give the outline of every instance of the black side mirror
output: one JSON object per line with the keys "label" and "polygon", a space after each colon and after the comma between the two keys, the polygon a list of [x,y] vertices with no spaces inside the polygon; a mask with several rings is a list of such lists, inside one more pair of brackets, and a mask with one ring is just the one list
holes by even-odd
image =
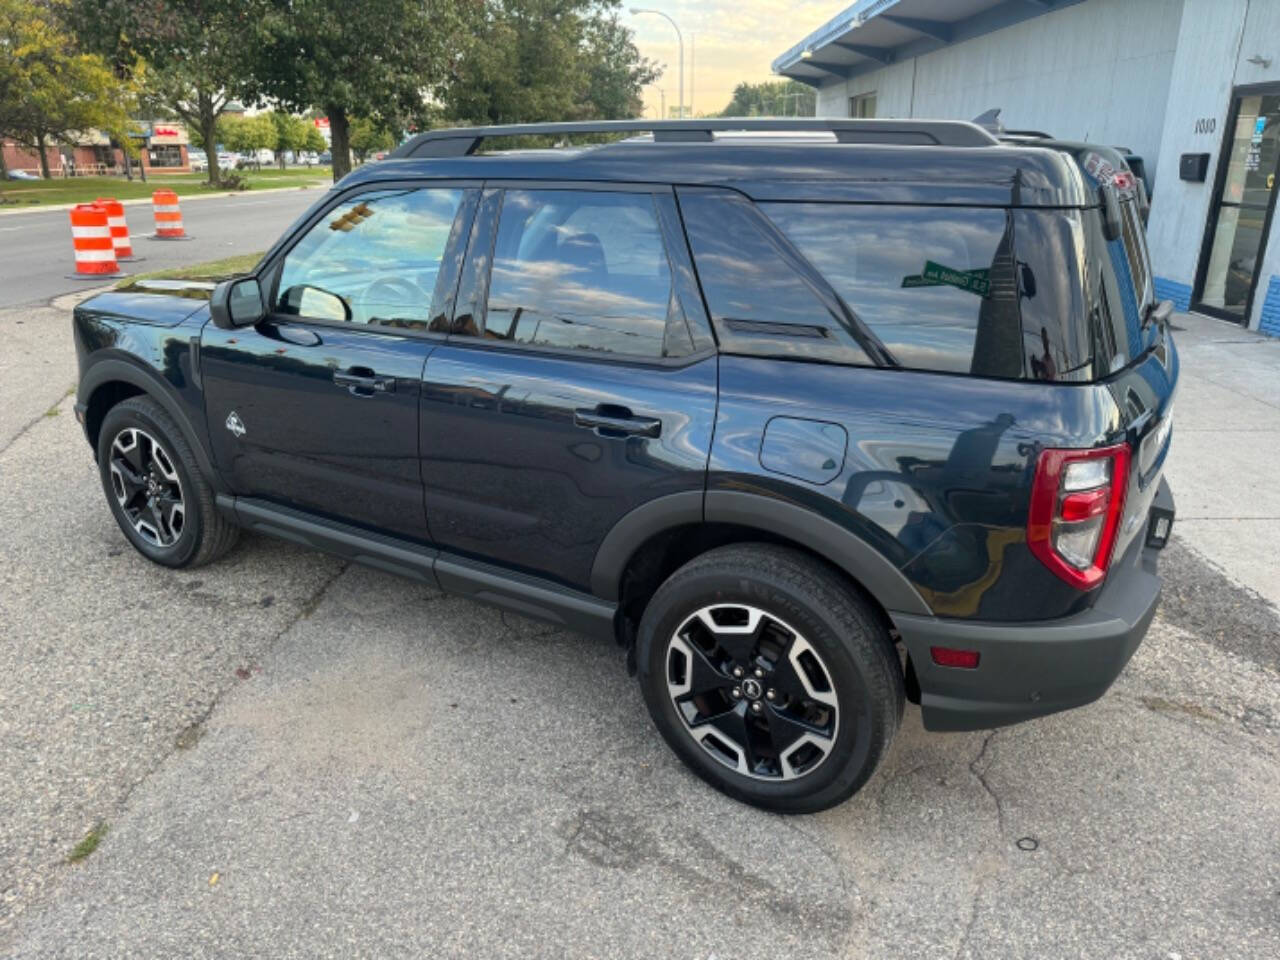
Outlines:
{"label": "black side mirror", "polygon": [[1103,184],[1098,188],[1101,210],[1103,217],[1103,236],[1109,242],[1118,239],[1121,235],[1121,213],[1118,198],[1114,187],[1109,184]]}
{"label": "black side mirror", "polygon": [[225,280],[216,285],[210,300],[211,319],[216,326],[223,329],[232,329],[253,325],[265,316],[266,311],[260,283],[255,277]]}

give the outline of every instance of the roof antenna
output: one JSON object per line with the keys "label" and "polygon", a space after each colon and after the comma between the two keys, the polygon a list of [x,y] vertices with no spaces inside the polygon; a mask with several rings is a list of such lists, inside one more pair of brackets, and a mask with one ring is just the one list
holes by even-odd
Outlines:
{"label": "roof antenna", "polygon": [[974,118],[973,123],[985,129],[990,133],[995,136],[1003,135],[1005,129],[999,118],[1002,108],[997,107],[988,110]]}

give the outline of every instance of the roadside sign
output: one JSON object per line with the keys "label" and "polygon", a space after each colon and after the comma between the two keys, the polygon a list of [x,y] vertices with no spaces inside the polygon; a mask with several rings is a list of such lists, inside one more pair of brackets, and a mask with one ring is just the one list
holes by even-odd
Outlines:
{"label": "roadside sign", "polygon": [[925,279],[984,296],[990,292],[989,269],[961,270],[947,267],[932,261],[926,261],[921,276]]}

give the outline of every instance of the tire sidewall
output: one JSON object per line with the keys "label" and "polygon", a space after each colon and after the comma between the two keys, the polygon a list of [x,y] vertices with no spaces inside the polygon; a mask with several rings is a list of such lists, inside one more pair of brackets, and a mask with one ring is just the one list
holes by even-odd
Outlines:
{"label": "tire sidewall", "polygon": [[[98,460],[101,484],[110,508],[120,528],[135,549],[154,562],[171,567],[180,567],[187,563],[198,549],[201,541],[202,520],[196,499],[195,481],[187,467],[181,438],[174,437],[172,428],[149,413],[143,405],[126,402],[108,411],[99,433]],[[160,443],[178,475],[184,502],[184,526],[176,542],[168,547],[157,546],[144,538],[136,531],[116,498],[110,475],[110,453],[115,440],[122,431],[132,427],[143,430]]]}
{"label": "tire sidewall", "polygon": [[[723,570],[704,569],[690,576],[674,578],[660,589],[646,609],[637,641],[637,659],[643,696],[655,723],[671,747],[701,777],[728,794],[751,804],[794,812],[822,809],[844,798],[869,776],[879,760],[876,724],[881,722],[881,711],[876,709],[871,693],[876,686],[848,644],[839,639],[848,626],[839,624],[813,597],[769,583],[766,577]],[[720,603],[758,606],[802,634],[817,651],[827,668],[836,691],[839,724],[835,747],[815,770],[792,781],[771,781],[749,778],[728,768],[695,742],[666,690],[666,656],[669,640],[676,630],[697,608]]]}

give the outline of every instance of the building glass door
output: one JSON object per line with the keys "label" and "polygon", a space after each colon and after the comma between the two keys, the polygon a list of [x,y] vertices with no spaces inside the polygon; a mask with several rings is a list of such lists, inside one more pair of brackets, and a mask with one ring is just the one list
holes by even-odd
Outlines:
{"label": "building glass door", "polygon": [[1263,92],[1251,92],[1234,97],[1223,157],[1219,165],[1218,183],[1201,260],[1193,309],[1243,324],[1247,324],[1276,194],[1275,182],[1280,162],[1280,86]]}

